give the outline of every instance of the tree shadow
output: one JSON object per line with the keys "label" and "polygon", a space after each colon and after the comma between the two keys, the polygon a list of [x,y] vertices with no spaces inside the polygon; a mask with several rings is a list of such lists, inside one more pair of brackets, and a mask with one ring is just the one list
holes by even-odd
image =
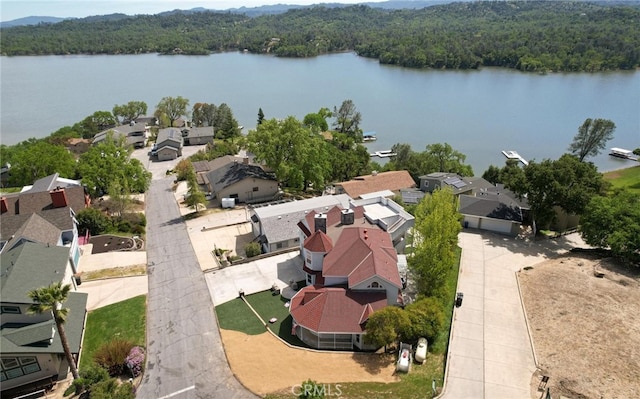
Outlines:
{"label": "tree shadow", "polygon": [[372,374],[378,374],[382,370],[395,362],[395,353],[388,353],[384,352],[380,353],[376,352],[352,352],[352,359],[362,367],[368,372]]}

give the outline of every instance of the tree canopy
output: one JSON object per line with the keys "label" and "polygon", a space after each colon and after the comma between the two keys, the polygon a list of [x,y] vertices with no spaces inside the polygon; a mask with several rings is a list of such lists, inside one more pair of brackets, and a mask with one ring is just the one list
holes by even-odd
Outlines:
{"label": "tree canopy", "polygon": [[587,244],[601,248],[610,249],[615,256],[629,259],[640,256],[640,196],[625,190],[620,190],[609,196],[594,196],[586,206],[581,218],[581,235]]}
{"label": "tree canopy", "polygon": [[334,126],[339,133],[342,133],[353,139],[357,143],[362,143],[362,131],[359,126],[362,118],[361,113],[357,110],[355,105],[352,100],[344,100],[339,108],[334,107],[333,116],[335,117]]}
{"label": "tree canopy", "polygon": [[163,97],[156,107],[155,116],[160,120],[162,124],[168,127],[173,127],[176,120],[187,115],[187,111],[189,100],[180,96],[176,97]]}
{"label": "tree canopy", "polygon": [[392,146],[391,151],[396,155],[391,157],[384,170],[407,170],[416,182],[419,182],[419,177],[430,173],[437,172],[457,173],[462,176],[473,176],[473,171],[470,165],[465,164],[466,156],[453,148],[447,143],[442,144],[438,143],[427,145],[425,151],[420,153],[413,151],[410,145],[405,143],[397,143]]}
{"label": "tree canopy", "polygon": [[507,166],[502,170],[509,173],[500,173],[505,185],[521,197],[526,197],[530,207],[532,215],[538,227],[545,228],[556,219],[554,206],[558,206],[570,214],[581,214],[593,196],[602,194],[605,186],[602,176],[591,162],[580,162],[578,158],[569,154],[564,154],[557,160],[551,160],[547,159],[539,163],[532,161],[523,168]]}
{"label": "tree canopy", "polygon": [[458,234],[461,230],[461,216],[457,208],[457,199],[449,188],[435,190],[431,195],[426,195],[417,206],[415,212],[414,243],[413,242],[414,251],[412,256],[408,259],[409,267],[415,279],[418,293],[425,296],[441,297],[445,288],[444,284],[448,272],[455,263],[456,250],[458,239]]}
{"label": "tree canopy", "polygon": [[569,147],[569,151],[578,158],[581,162],[587,157],[592,157],[598,155],[605,147],[607,142],[613,138],[613,134],[616,126],[613,121],[602,119],[595,119],[588,118],[579,128],[577,133]]}
{"label": "tree canopy", "polygon": [[295,9],[276,15],[264,15],[253,18],[233,12],[180,12],[134,16],[116,15],[69,20],[58,23],[2,28],[2,55],[83,54],[127,54],[150,53],[177,54],[205,54],[222,51],[245,51],[291,57],[308,57],[335,52],[354,51],[359,55],[377,60],[381,63],[416,68],[474,69],[483,66],[497,66],[533,72],[632,70],[640,65],[639,8],[633,4],[550,1],[515,2],[511,1],[456,2],[417,9],[386,9],[361,5],[340,6],[320,5]]}
{"label": "tree canopy", "polygon": [[54,173],[59,173],[60,177],[73,178],[75,174],[76,163],[73,155],[62,146],[50,144],[43,140],[32,140],[13,147],[5,147],[5,151],[2,155],[3,162],[8,162],[11,164],[10,175],[10,182],[12,186],[19,186],[30,185],[36,180],[45,177]]}
{"label": "tree canopy", "polygon": [[121,123],[128,123],[135,120],[139,117],[147,113],[147,104],[142,101],[130,101],[126,104],[120,105],[114,105],[112,113],[117,120]]}
{"label": "tree canopy", "polygon": [[127,192],[138,193],[144,192],[148,189],[151,179],[151,173],[146,170],[140,161],[134,158],[130,158],[131,148],[125,145],[124,140],[116,141],[110,135],[105,141],[91,147],[86,153],[81,155],[78,164],[78,171],[83,183],[94,197],[106,194],[114,182],[118,183],[121,188]]}

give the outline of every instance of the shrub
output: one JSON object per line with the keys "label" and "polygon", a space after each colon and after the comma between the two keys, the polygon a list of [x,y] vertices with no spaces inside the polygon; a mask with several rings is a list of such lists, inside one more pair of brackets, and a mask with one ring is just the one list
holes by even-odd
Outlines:
{"label": "shrub", "polygon": [[133,375],[134,378],[141,374],[144,366],[145,356],[144,350],[138,346],[134,346],[131,350],[125,361],[125,363]]}
{"label": "shrub", "polygon": [[247,257],[249,258],[260,255],[261,253],[261,247],[259,243],[255,242],[251,242],[247,244],[246,244],[244,248]]}
{"label": "shrub", "polygon": [[135,398],[132,384],[126,383],[119,384],[117,380],[113,378],[101,382],[91,387],[91,392],[90,399],[131,399]]}
{"label": "shrub", "polygon": [[130,341],[122,339],[114,339],[101,346],[94,354],[94,360],[97,364],[106,369],[111,376],[118,376],[124,374],[125,368],[125,361],[134,345]]}
{"label": "shrub", "polygon": [[78,224],[78,230],[82,233],[88,229],[91,235],[98,235],[108,230],[111,226],[111,222],[108,216],[96,208],[86,208],[77,212],[76,217]]}
{"label": "shrub", "polygon": [[79,379],[75,379],[72,383],[72,386],[74,389],[75,394],[78,395],[80,394],[89,387],[89,383],[83,378],[77,378]]}
{"label": "shrub", "polygon": [[80,375],[87,383],[87,385],[93,385],[99,382],[109,379],[109,375],[106,369],[98,366],[93,365],[80,371]]}

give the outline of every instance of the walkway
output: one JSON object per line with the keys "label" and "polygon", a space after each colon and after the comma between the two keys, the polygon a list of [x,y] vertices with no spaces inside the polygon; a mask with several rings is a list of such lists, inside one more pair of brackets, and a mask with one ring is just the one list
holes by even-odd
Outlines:
{"label": "walkway", "polygon": [[529,399],[531,378],[536,369],[531,341],[529,337],[515,272],[526,266],[535,264],[582,244],[576,234],[555,239],[536,242],[523,241],[487,233],[471,233],[466,231],[459,234],[459,243],[463,250],[457,291],[465,293],[462,306],[455,309],[452,327],[452,338],[449,348],[445,391],[441,398],[448,399],[475,399],[482,398]]}

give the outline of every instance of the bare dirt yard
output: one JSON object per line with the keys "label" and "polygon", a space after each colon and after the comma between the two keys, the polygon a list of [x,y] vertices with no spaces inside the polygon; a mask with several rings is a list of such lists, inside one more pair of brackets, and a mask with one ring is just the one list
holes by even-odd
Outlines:
{"label": "bare dirt yard", "polygon": [[291,392],[292,388],[309,379],[326,383],[358,382],[362,381],[377,382],[392,382],[400,380],[394,375],[395,367],[393,355],[337,352],[329,353],[290,348],[267,332],[257,335],[248,335],[240,332],[220,329],[222,339],[231,369],[241,383],[254,393],[264,396],[269,393],[280,392]]}
{"label": "bare dirt yard", "polygon": [[592,253],[570,253],[564,256],[538,264],[527,270],[520,271],[518,275],[540,371],[532,378],[532,398],[540,398],[545,393],[537,389],[542,375],[549,376],[548,384],[553,398],[564,396],[568,398],[640,398],[640,280],[640,268],[622,266],[610,258],[603,259]]}

